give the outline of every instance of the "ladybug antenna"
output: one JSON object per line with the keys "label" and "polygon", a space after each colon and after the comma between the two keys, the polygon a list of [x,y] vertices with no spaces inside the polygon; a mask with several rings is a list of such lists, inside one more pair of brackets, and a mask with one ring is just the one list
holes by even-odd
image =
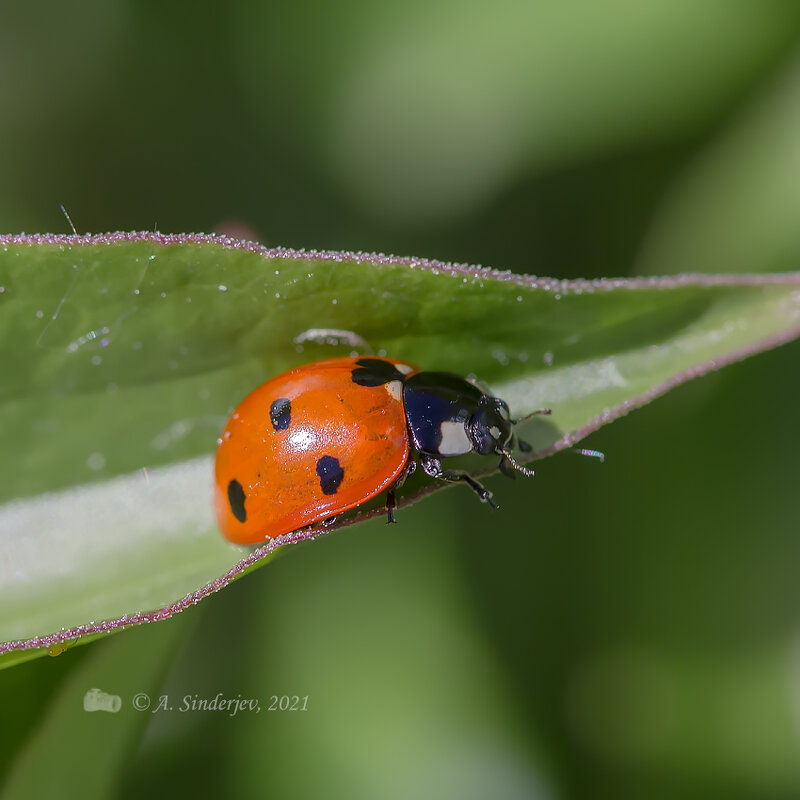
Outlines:
{"label": "ladybug antenna", "polygon": [[601,451],[591,449],[577,448],[571,448],[571,452],[575,453],[579,455],[591,457],[596,458],[602,463],[605,459],[605,454]]}
{"label": "ladybug antenna", "polygon": [[548,408],[541,408],[533,411],[519,418],[510,420],[511,424],[516,425],[527,420],[532,417],[538,415],[548,415],[552,414],[552,410]]}
{"label": "ladybug antenna", "polygon": [[509,451],[505,449],[499,449],[498,452],[502,454],[505,459],[510,463],[512,467],[528,477],[534,476],[534,470],[525,467],[517,462]]}

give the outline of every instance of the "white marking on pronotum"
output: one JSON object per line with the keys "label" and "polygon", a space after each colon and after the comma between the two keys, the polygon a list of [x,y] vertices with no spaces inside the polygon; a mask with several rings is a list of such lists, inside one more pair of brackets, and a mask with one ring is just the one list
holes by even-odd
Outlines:
{"label": "white marking on pronotum", "polygon": [[462,455],[471,452],[472,448],[472,444],[467,435],[463,422],[447,421],[441,423],[440,429],[442,436],[441,442],[439,448],[439,453],[444,456],[449,456]]}
{"label": "white marking on pronotum", "polygon": [[308,341],[313,341],[322,344],[328,344],[335,345],[340,343],[344,343],[354,347],[362,347],[367,349],[371,349],[364,338],[352,331],[340,329],[320,328],[313,328],[305,331],[294,337],[293,341],[296,345]]}
{"label": "white marking on pronotum", "polygon": [[405,375],[406,375],[413,371],[413,369],[411,366],[404,364],[395,364],[395,368],[400,372]]}
{"label": "white marking on pronotum", "polygon": [[396,381],[391,381],[386,384],[385,385],[386,390],[391,397],[395,400],[399,402],[401,400],[402,392],[402,383],[398,380],[394,380]]}

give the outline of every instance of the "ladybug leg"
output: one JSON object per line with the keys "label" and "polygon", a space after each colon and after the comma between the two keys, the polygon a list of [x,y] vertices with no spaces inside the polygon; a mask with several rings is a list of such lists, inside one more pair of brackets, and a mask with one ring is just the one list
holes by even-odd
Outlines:
{"label": "ladybug leg", "polygon": [[507,458],[503,457],[499,463],[499,468],[502,474],[509,478],[513,480],[517,477],[513,467]]}
{"label": "ladybug leg", "polygon": [[476,493],[482,502],[486,502],[493,510],[499,508],[494,502],[492,498],[492,493],[479,482],[467,474],[459,470],[444,470],[442,474],[442,479],[450,481],[465,481]]}
{"label": "ladybug leg", "polygon": [[388,491],[386,500],[387,524],[391,524],[396,523],[394,512],[396,505],[395,489],[400,488],[408,477],[415,472],[417,466],[415,461],[409,460],[399,477]]}
{"label": "ladybug leg", "polygon": [[394,515],[394,510],[396,507],[396,500],[394,488],[390,488],[387,493],[386,503],[387,519],[387,524],[394,524],[397,522]]}
{"label": "ladybug leg", "polygon": [[413,460],[409,460],[392,488],[400,488],[405,483],[406,479],[416,471],[417,463]]}
{"label": "ladybug leg", "polygon": [[453,470],[443,469],[440,460],[434,457],[423,454],[420,457],[420,463],[425,473],[431,477],[450,482],[465,481],[478,496],[482,502],[486,502],[492,509],[496,509],[497,505],[492,501],[492,493],[479,482],[462,470]]}

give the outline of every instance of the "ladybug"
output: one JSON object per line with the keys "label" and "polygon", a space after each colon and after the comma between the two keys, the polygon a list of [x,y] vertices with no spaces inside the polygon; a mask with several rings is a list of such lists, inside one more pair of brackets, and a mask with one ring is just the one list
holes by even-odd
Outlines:
{"label": "ladybug", "polygon": [[[443,481],[464,481],[484,502],[495,508],[490,491],[463,470],[444,468],[442,460],[471,453],[500,456],[499,470],[513,478],[515,469],[528,476],[534,473],[517,463],[510,452],[515,446],[525,453],[532,449],[514,435],[508,405],[464,379],[448,373],[424,371],[397,359],[370,357],[345,357],[312,363],[289,370],[258,387],[237,406],[219,439],[215,469],[215,505],[219,525],[226,538],[237,544],[254,544],[327,519],[354,508],[386,490],[388,522],[394,522],[395,491],[419,464],[426,474]],[[529,415],[551,412],[546,408]]]}

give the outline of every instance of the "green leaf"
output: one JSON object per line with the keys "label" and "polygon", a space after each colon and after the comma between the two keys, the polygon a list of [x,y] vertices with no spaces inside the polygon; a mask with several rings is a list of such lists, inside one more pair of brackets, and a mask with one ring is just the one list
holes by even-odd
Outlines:
{"label": "green leaf", "polygon": [[[556,281],[436,262],[347,253],[307,253],[279,250],[214,237],[115,234],[95,237],[6,237],[0,240],[0,356],[5,367],[0,397],[0,528],[0,651],[12,660],[14,651],[49,647],[140,622],[166,618],[251,569],[280,544],[310,538],[319,532],[300,531],[254,555],[226,543],[215,529],[211,507],[211,460],[217,436],[233,406],[260,382],[295,364],[350,352],[386,352],[423,367],[477,375],[519,415],[547,405],[554,415],[525,422],[521,431],[541,455],[567,448],[591,431],[686,380],[794,338],[800,333],[800,276],[687,276],[641,280]],[[419,475],[405,489],[405,501],[431,488]],[[479,459],[469,466],[486,470]]]}
{"label": "green leaf", "polygon": [[[110,797],[113,787],[130,761],[131,751],[135,749],[159,702],[159,688],[170,663],[190,626],[188,617],[135,631],[129,636],[119,637],[94,650],[59,687],[47,706],[35,732],[14,762],[12,770],[1,787],[5,799],[57,796],[70,786],[68,776],[80,774],[81,790],[83,797]],[[81,741],[80,748],[65,746],[68,741]]]}

